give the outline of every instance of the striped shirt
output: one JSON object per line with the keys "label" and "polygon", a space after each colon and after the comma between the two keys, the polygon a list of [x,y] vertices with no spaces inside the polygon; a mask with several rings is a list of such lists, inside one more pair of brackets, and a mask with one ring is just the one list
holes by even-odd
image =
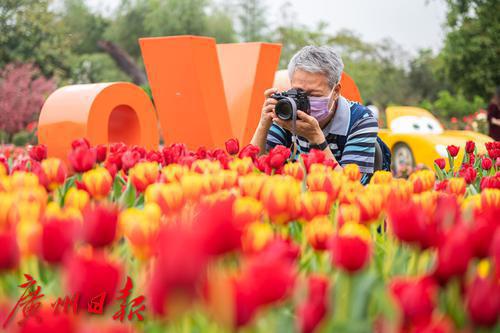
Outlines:
{"label": "striped shirt", "polygon": [[[357,164],[366,182],[370,178],[374,171],[375,149],[375,143],[377,139],[378,129],[378,122],[369,109],[355,102],[349,101],[340,95],[335,113],[331,121],[322,129],[329,147],[337,161],[343,166],[350,164]],[[292,135],[289,131],[273,123],[268,133],[266,148],[268,150],[277,145],[282,145],[293,149]],[[303,137],[297,136],[297,153],[309,153],[309,142]]]}

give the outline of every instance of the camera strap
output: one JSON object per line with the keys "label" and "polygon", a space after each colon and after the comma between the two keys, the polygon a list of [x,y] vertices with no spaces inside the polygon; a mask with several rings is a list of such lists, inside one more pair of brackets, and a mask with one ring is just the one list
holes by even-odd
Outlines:
{"label": "camera strap", "polygon": [[288,98],[292,106],[292,145],[293,143],[292,159],[294,160],[296,159],[297,147],[297,139],[296,130],[297,110],[297,106],[294,99],[292,98]]}

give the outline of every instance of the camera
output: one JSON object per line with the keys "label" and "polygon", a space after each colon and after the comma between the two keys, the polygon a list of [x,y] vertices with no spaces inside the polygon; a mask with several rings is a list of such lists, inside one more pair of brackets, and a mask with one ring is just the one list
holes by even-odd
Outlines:
{"label": "camera", "polygon": [[292,88],[291,90],[285,91],[281,93],[277,93],[270,96],[272,98],[277,100],[278,102],[275,107],[275,112],[278,117],[283,120],[289,120],[293,119],[293,115],[299,110],[304,112],[308,114],[310,113],[310,105],[309,100],[307,94],[304,90]]}

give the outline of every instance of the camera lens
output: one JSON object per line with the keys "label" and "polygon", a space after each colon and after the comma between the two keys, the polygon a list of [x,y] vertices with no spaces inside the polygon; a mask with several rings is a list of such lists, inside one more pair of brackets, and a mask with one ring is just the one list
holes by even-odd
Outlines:
{"label": "camera lens", "polygon": [[277,117],[283,120],[288,120],[292,119],[293,113],[294,112],[292,104],[289,99],[288,97],[287,99],[285,99],[279,100],[275,107],[275,110]]}

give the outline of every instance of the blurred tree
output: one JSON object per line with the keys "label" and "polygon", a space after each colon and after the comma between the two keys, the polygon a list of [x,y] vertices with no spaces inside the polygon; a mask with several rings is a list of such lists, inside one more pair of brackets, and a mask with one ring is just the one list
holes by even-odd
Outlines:
{"label": "blurred tree", "polygon": [[233,24],[233,18],[228,14],[233,12],[233,7],[229,5],[229,3],[224,2],[216,5],[212,4],[210,7],[210,13],[205,20],[207,25],[205,35],[207,36],[211,36],[216,38],[217,43],[232,43],[237,42],[238,36]]}
{"label": "blurred tree", "polygon": [[449,88],[445,81],[441,73],[442,65],[442,58],[433,55],[432,49],[421,49],[419,52],[417,57],[413,58],[410,62],[410,71],[408,77],[412,96],[417,102],[425,99],[430,100],[436,100],[439,91]]}
{"label": "blurred tree", "polygon": [[496,86],[500,84],[500,47],[499,43],[500,37],[500,1],[496,0],[447,0],[449,8],[447,19],[447,23],[449,31],[446,37],[442,54],[444,62],[445,74],[448,79],[453,85],[456,91],[462,91],[466,97],[471,98],[476,94],[489,99]]}
{"label": "blurred tree", "polygon": [[70,52],[68,40],[64,38],[62,23],[58,21],[55,13],[49,10],[50,0],[2,0],[0,3],[0,68],[11,62],[32,62],[36,64],[45,76],[56,76],[63,77],[67,76],[70,71],[68,63]]}
{"label": "blurred tree", "polygon": [[266,30],[267,24],[266,15],[267,17],[267,12],[262,0],[239,0],[238,3],[239,10],[238,21],[240,29],[240,36],[243,41],[248,42],[252,42],[265,41],[267,32]]}
{"label": "blurred tree", "polygon": [[63,5],[59,13],[62,30],[71,47],[72,51],[77,54],[94,53],[99,51],[98,42],[100,40],[110,21],[98,14],[90,11],[84,0],[63,0]]}

